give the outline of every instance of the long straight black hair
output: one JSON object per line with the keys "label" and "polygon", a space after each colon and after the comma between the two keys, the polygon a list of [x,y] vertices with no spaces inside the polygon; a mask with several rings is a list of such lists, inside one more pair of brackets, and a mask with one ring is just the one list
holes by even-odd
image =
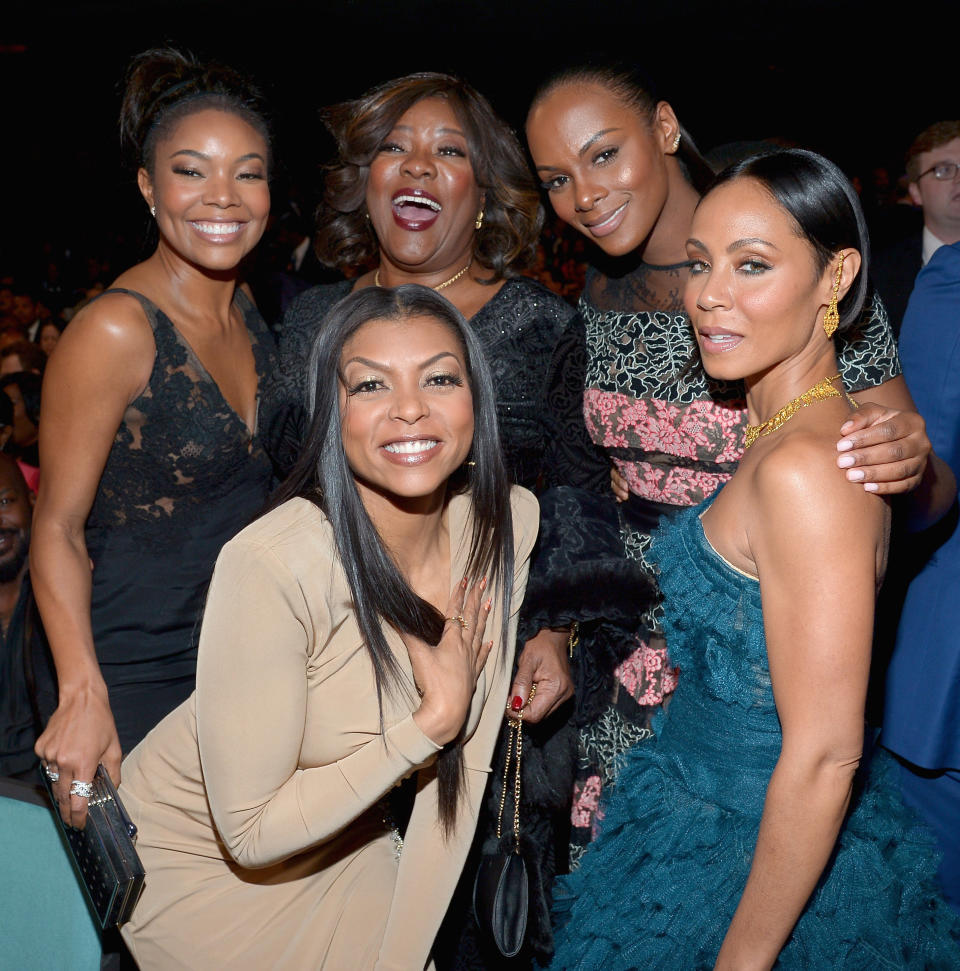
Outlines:
{"label": "long straight black hair", "polygon": [[[312,420],[300,455],[291,472],[272,497],[268,509],[300,496],[319,506],[331,525],[339,556],[351,591],[358,624],[374,669],[382,729],[384,695],[411,689],[383,634],[383,623],[435,646],[443,634],[444,616],[413,591],[382,541],[360,497],[342,442],[341,359],[344,345],[364,324],[376,320],[399,321],[417,317],[431,317],[449,328],[462,346],[473,401],[474,431],[470,461],[448,480],[448,495],[469,491],[473,516],[467,574],[475,578],[485,574],[489,583],[499,583],[502,609],[502,649],[508,650],[508,621],[513,589],[514,546],[509,482],[503,461],[496,417],[493,380],[481,348],[465,318],[452,304],[429,288],[410,284],[392,288],[370,287],[351,293],[332,308],[319,329],[307,367],[307,408]],[[465,781],[461,735],[438,756],[439,818],[445,833],[451,834]]]}

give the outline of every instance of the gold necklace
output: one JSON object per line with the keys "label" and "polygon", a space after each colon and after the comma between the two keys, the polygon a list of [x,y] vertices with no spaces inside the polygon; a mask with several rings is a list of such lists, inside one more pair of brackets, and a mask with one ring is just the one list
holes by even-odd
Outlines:
{"label": "gold necklace", "polygon": [[[472,264],[472,256],[470,262],[452,277],[439,285],[432,287],[434,291],[438,292],[451,285],[461,278],[469,269]],[[380,268],[378,267],[375,272],[374,281],[374,285],[378,287],[382,286],[380,279]]]}
{"label": "gold necklace", "polygon": [[788,402],[768,420],[756,425],[747,425],[745,435],[745,449],[749,448],[761,437],[768,435],[777,430],[801,409],[815,402],[834,397],[841,397],[841,393],[831,383],[840,377],[839,373],[833,376],[825,378],[808,390]]}

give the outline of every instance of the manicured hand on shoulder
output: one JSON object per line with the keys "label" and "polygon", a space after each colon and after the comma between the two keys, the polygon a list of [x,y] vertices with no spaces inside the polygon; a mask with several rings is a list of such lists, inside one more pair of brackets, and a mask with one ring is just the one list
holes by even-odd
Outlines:
{"label": "manicured hand on shoulder", "polygon": [[846,477],[853,482],[862,482],[865,491],[889,495],[911,492],[919,486],[932,449],[922,416],[915,411],[899,410],[866,401],[840,428],[842,436],[838,443],[838,466],[846,471]]}

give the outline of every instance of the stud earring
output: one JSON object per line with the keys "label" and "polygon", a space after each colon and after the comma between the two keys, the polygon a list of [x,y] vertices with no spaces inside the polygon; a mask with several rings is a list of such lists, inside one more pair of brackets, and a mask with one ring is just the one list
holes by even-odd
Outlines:
{"label": "stud earring", "polygon": [[156,207],[155,205],[150,207],[150,212],[151,216],[155,218],[156,216]]}
{"label": "stud earring", "polygon": [[483,223],[484,215],[484,210],[481,208],[476,219],[475,224],[475,228],[478,232],[481,228]]}
{"label": "stud earring", "polygon": [[839,258],[838,267],[831,300],[824,315],[823,324],[824,331],[828,339],[832,337],[839,325],[838,298],[838,293],[842,274],[844,259],[844,255],[841,251]]}

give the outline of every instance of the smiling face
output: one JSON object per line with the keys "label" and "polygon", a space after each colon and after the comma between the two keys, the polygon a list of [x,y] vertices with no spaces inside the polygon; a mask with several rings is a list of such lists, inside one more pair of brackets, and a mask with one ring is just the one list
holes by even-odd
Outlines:
{"label": "smiling face", "polygon": [[412,317],[401,320],[373,320],[361,326],[345,344],[341,357],[341,390],[342,438],[345,452],[362,498],[367,504],[374,494],[402,500],[433,499],[444,494],[449,476],[464,463],[472,445],[474,425],[473,402],[462,345],[450,327],[432,317]]}
{"label": "smiling face", "polygon": [[265,228],[269,212],[270,199],[267,181],[267,146],[262,134],[235,113],[214,109],[203,109],[184,117],[165,138],[159,139],[155,147],[152,175],[142,168],[137,179],[148,206],[156,206],[156,219],[162,248],[205,270],[226,271],[234,269],[259,240]]}
{"label": "smiling face", "polygon": [[828,342],[820,323],[833,291],[834,265],[819,273],[813,248],[800,234],[796,223],[760,183],[750,178],[740,178],[719,187],[705,196],[695,214],[687,249],[688,257],[693,261],[683,301],[696,333],[705,370],[713,377],[731,380],[754,376],[798,355],[821,355]]}
{"label": "smiling face", "polygon": [[608,255],[620,256],[640,247],[652,232],[665,205],[668,192],[667,156],[672,152],[677,129],[675,115],[663,102],[652,122],[597,83],[569,83],[553,89],[532,108],[526,124],[527,140],[538,176],[557,215],[593,241]]}
{"label": "smiling face", "polygon": [[8,583],[18,578],[25,568],[29,547],[32,507],[28,491],[22,475],[13,460],[8,456],[0,456],[0,583]]}
{"label": "smiling face", "polygon": [[476,220],[482,205],[482,195],[473,172],[466,135],[450,104],[442,98],[425,98],[403,113],[370,165],[366,194],[367,209],[381,249],[381,259],[406,272],[439,273],[464,267],[472,255]]}

